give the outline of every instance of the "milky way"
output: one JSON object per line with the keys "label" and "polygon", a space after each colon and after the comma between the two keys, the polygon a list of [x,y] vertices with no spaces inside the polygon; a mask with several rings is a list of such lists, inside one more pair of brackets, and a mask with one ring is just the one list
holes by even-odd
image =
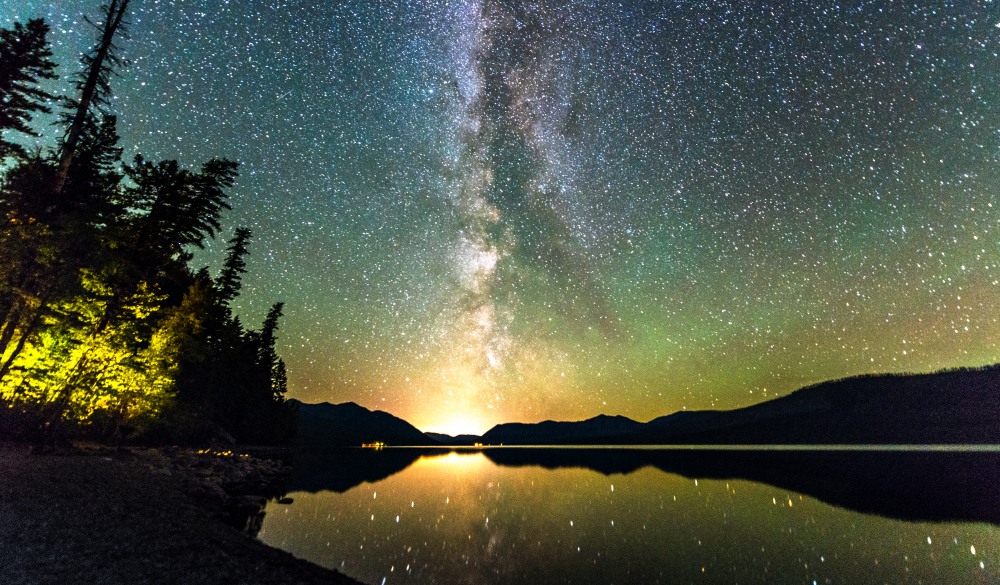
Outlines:
{"label": "milky way", "polygon": [[[306,401],[354,401],[401,415],[424,429],[480,431],[501,420],[579,419],[606,411],[644,419],[683,408],[728,408],[750,404],[823,379],[881,371],[923,371],[1000,361],[1000,11],[994,2],[745,2],[459,1],[359,2],[148,0],[137,2],[125,51],[133,61],[115,87],[125,151],[193,163],[223,155],[244,162],[227,226],[249,225],[255,235],[240,311],[247,323],[259,322],[272,301],[286,302],[280,349],[289,365],[291,395]],[[39,15],[49,18],[64,80],[89,37],[77,2],[0,0],[4,23]],[[219,243],[197,260],[217,266],[224,245]]]}

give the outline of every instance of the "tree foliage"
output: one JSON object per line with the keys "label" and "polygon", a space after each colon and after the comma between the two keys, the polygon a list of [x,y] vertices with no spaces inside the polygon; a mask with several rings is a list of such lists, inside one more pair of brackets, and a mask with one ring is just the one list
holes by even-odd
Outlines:
{"label": "tree foliage", "polygon": [[[32,19],[25,25],[15,22],[13,28],[0,30],[0,133],[13,131],[32,136],[39,136],[30,126],[34,113],[50,113],[49,101],[56,98],[38,85],[44,81],[55,79],[55,63],[50,60],[52,54],[47,41],[49,27],[42,19]],[[26,153],[23,147],[0,136],[0,160],[8,156],[26,157]]]}
{"label": "tree foliage", "polygon": [[246,262],[245,258],[249,250],[248,245],[252,233],[248,228],[242,227],[236,229],[234,236],[229,242],[226,259],[216,281],[216,285],[220,298],[224,303],[228,303],[235,299],[239,293],[242,283],[242,275],[246,273]]}

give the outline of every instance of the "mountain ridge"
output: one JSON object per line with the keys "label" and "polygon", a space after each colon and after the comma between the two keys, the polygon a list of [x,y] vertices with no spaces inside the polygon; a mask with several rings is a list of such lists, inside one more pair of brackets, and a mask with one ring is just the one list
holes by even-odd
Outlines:
{"label": "mountain ridge", "polygon": [[537,423],[504,423],[495,426],[482,435],[483,444],[573,444],[579,440],[597,441],[614,437],[637,429],[644,424],[620,415],[610,415],[602,414],[582,421],[558,421],[548,420]]}
{"label": "mountain ridge", "polygon": [[[382,411],[371,411],[355,403],[308,405],[297,401],[301,427],[306,428],[304,444],[357,445],[378,441],[393,445],[448,446],[497,445],[554,445],[751,444],[1000,444],[1000,364],[982,367],[940,371],[928,374],[874,374],[837,379],[806,386],[781,397],[733,410],[679,411],[642,423],[621,415],[602,414],[580,421],[515,422],[498,424],[482,435],[451,436],[438,433],[422,433],[404,420]],[[340,430],[323,430],[323,424],[343,424]]]}
{"label": "mountain ridge", "polygon": [[334,404],[326,402],[315,404],[310,404],[290,399],[297,412],[298,422],[298,433],[295,443],[300,446],[357,446],[366,444],[381,443],[403,446],[418,445],[436,445],[440,442],[431,439],[408,422],[385,411],[368,409],[353,402]]}

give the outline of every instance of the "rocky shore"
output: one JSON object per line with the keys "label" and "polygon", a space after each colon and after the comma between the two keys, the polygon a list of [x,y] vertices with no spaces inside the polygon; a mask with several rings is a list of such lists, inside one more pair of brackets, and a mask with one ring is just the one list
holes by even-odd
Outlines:
{"label": "rocky shore", "polygon": [[341,574],[295,558],[289,554],[268,547],[249,536],[259,527],[263,497],[277,493],[288,471],[280,461],[250,457],[227,451],[197,451],[177,449],[111,449],[99,447],[78,447],[59,454],[35,454],[24,445],[0,445],[0,564],[3,582],[16,585],[87,583],[114,584],[356,584]]}

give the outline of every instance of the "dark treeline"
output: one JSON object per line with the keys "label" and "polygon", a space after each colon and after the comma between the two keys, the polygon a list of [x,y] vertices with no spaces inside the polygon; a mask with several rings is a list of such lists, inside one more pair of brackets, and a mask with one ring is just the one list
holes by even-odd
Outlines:
{"label": "dark treeline", "polygon": [[[215,158],[192,170],[170,160],[152,163],[141,156],[122,162],[115,117],[108,107],[112,80],[124,63],[115,40],[124,38],[128,0],[112,0],[92,22],[98,40],[81,59],[81,71],[71,78],[72,96],[54,96],[47,89],[57,77],[47,39],[49,26],[41,19],[0,30],[0,305],[0,424],[2,432],[39,437],[84,436],[107,439],[136,438],[157,441],[201,441],[229,435],[242,442],[273,442],[288,439],[294,428],[294,413],[285,400],[285,366],[274,350],[282,303],[274,304],[259,330],[246,329],[231,308],[240,291],[252,232],[244,227],[234,231],[223,266],[214,276],[208,268],[191,269],[192,251],[217,234],[238,169],[237,162]],[[36,115],[60,114],[61,139],[55,146],[30,152],[17,142],[18,137],[37,136],[31,122]]]}

